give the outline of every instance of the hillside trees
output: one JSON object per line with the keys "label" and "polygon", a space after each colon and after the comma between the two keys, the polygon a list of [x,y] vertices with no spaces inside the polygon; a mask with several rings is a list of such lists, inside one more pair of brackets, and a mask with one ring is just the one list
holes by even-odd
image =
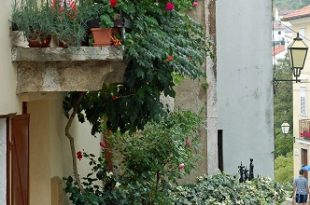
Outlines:
{"label": "hillside trees", "polygon": [[[291,182],[293,178],[293,161],[292,157],[293,143],[293,137],[291,132],[285,135],[281,132],[281,125],[283,121],[287,121],[292,127],[293,123],[292,102],[292,82],[279,82],[275,84],[274,91],[274,120],[275,142],[275,177],[277,181],[282,182]],[[292,77],[289,62],[287,58],[279,61],[276,66],[275,64],[274,77],[277,79],[289,79]]]}
{"label": "hillside trees", "polygon": [[309,4],[310,4],[310,0],[274,0],[273,2],[275,7],[280,9],[281,10],[293,10],[298,9]]}

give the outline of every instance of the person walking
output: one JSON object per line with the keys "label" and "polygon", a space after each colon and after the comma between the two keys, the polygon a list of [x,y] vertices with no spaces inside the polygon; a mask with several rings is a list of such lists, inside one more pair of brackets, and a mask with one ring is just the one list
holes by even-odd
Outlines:
{"label": "person walking", "polygon": [[303,175],[304,175],[304,171],[302,168],[299,172],[299,176],[294,180],[294,190],[293,194],[295,194],[295,200],[296,204],[302,205],[306,205],[307,200],[309,192],[308,181]]}

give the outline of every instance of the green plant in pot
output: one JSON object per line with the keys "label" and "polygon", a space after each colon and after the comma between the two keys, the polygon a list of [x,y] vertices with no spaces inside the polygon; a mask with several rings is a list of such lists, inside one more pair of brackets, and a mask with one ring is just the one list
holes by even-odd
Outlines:
{"label": "green plant in pot", "polygon": [[12,20],[18,29],[19,31],[23,32],[23,34],[28,41],[30,47],[45,47],[49,46],[50,41],[51,37],[51,33],[53,26],[52,14],[49,6],[44,4],[40,7],[31,1],[28,0],[18,5],[14,5],[12,13]]}
{"label": "green plant in pot", "polygon": [[64,47],[71,46],[79,46],[81,45],[81,41],[85,38],[86,32],[86,31],[83,25],[83,22],[80,22],[79,18],[76,16],[72,17],[70,16],[65,12],[61,13],[55,14],[54,19],[55,23],[54,24],[53,36],[58,44],[58,46]]}
{"label": "green plant in pot", "polygon": [[100,7],[101,5],[101,10],[99,18],[99,27],[101,28],[92,28],[91,31],[93,35],[94,39],[94,46],[108,46],[112,44],[112,39],[113,35],[118,31],[115,29],[113,29],[114,25],[115,7],[116,5],[110,3],[113,1],[104,1],[99,4]]}

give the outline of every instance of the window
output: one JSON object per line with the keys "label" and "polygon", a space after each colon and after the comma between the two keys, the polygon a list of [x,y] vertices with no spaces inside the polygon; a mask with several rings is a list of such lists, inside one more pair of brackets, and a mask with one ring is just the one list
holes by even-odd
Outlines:
{"label": "window", "polygon": [[305,87],[301,87],[300,90],[300,117],[306,118],[307,117],[306,102],[306,89]]}
{"label": "window", "polygon": [[223,130],[218,130],[218,167],[222,172],[224,171],[223,160]]}

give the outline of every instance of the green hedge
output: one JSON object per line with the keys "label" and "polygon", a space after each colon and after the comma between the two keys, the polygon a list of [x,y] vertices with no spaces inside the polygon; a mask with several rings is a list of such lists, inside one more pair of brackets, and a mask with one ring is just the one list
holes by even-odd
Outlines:
{"label": "green hedge", "polygon": [[276,182],[268,178],[259,177],[251,181],[248,181],[244,183],[239,183],[235,177],[229,175],[223,174],[218,174],[216,175],[199,177],[196,184],[186,185],[176,187],[176,189],[170,193],[172,202],[172,204],[179,205],[225,205],[263,205],[280,204],[285,201],[285,193],[282,186]]}

